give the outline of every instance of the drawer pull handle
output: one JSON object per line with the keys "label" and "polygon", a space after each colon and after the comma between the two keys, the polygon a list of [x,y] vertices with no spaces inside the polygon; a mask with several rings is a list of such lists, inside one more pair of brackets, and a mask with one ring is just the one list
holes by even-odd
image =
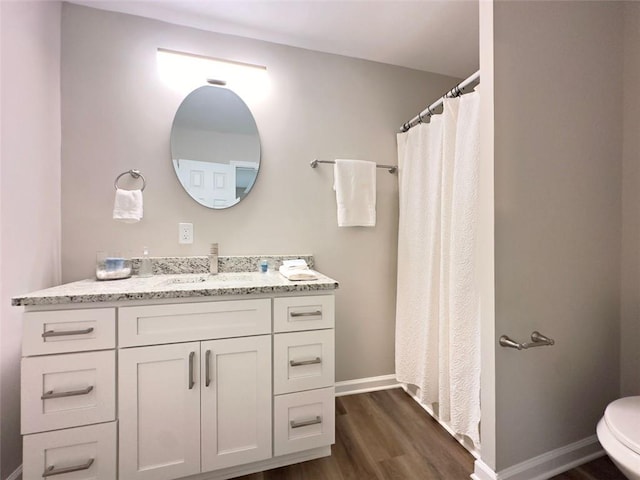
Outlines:
{"label": "drawer pull handle", "polygon": [[60,468],[56,469],[55,466],[50,466],[43,472],[42,477],[47,477],[74,472],[85,470],[90,468],[94,462],[94,458],[90,458],[86,463],[79,465],[67,467]]}
{"label": "drawer pull handle", "polygon": [[211,350],[207,350],[205,356],[205,386],[208,388],[211,382],[210,370],[211,354]]}
{"label": "drawer pull handle", "polygon": [[291,312],[290,315],[292,317],[300,317],[315,316],[319,316],[323,315],[321,310],[316,310],[318,311],[302,312]]}
{"label": "drawer pull handle", "polygon": [[188,387],[190,390],[194,388],[195,383],[194,376],[194,360],[195,352],[190,352],[189,355],[189,374]]}
{"label": "drawer pull handle", "polygon": [[41,396],[42,400],[67,397],[83,395],[89,394],[94,388],[93,386],[89,386],[84,389],[62,392],[57,392],[57,393],[52,390],[47,392]]}
{"label": "drawer pull handle", "polygon": [[299,422],[294,421],[290,421],[290,424],[291,428],[298,428],[322,423],[322,420],[320,416],[316,416],[315,419],[308,420]]}
{"label": "drawer pull handle", "polygon": [[301,366],[306,365],[318,364],[322,363],[322,361],[320,357],[316,357],[316,358],[311,360],[297,361],[291,360],[290,362],[290,366],[293,367]]}
{"label": "drawer pull handle", "polygon": [[64,336],[79,335],[83,335],[88,334],[94,331],[94,327],[88,327],[90,328],[79,330],[57,331],[52,330],[46,331],[40,335],[44,338]]}

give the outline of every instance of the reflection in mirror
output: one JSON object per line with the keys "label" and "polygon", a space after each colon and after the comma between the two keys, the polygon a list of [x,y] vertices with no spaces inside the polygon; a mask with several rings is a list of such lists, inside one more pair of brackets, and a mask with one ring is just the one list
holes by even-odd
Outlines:
{"label": "reflection in mirror", "polygon": [[176,112],[171,134],[171,152],[174,169],[179,180],[183,187],[192,198],[204,206],[217,209],[231,207],[245,197],[254,185],[258,173],[260,161],[260,140],[255,121],[249,109],[242,99],[234,92],[225,88],[210,86],[203,86],[190,93],[184,100]]}

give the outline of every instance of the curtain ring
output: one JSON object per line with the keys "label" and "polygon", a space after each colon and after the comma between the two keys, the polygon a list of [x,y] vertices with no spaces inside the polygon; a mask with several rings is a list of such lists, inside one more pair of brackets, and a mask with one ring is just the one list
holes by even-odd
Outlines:
{"label": "curtain ring", "polygon": [[434,114],[431,109],[429,105],[427,108],[427,113],[428,111],[429,116],[433,116]]}
{"label": "curtain ring", "polygon": [[421,125],[423,122],[423,120],[421,112],[419,113],[418,114],[418,120]]}

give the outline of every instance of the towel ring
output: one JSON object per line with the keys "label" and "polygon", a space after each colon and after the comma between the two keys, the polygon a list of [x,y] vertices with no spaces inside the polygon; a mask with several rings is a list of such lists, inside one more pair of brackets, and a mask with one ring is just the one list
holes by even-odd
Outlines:
{"label": "towel ring", "polygon": [[143,183],[141,190],[143,192],[146,186],[146,181],[144,177],[141,173],[140,170],[134,169],[133,169],[122,173],[115,178],[114,185],[115,189],[117,190],[119,189],[118,184],[119,179],[125,175],[129,174],[130,175],[135,179],[141,178]]}

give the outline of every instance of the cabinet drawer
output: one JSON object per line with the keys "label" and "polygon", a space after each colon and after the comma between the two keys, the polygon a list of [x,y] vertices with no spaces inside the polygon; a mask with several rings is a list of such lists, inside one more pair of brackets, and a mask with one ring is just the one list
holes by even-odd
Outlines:
{"label": "cabinet drawer", "polygon": [[334,382],[334,329],[276,334],[274,338],[274,394],[281,394],[332,386]]}
{"label": "cabinet drawer", "polygon": [[[41,480],[50,476],[55,479],[94,480],[112,480],[117,478],[116,463],[116,422],[24,436],[23,443],[23,480]],[[45,478],[45,471],[49,474]]]}
{"label": "cabinet drawer", "polygon": [[120,347],[137,346],[221,338],[267,334],[271,332],[271,299],[253,299],[244,300],[132,307],[119,307],[118,322],[118,343]]}
{"label": "cabinet drawer", "polygon": [[110,349],[115,347],[115,309],[111,308],[99,309],[65,310],[40,312],[25,312],[23,318],[23,337],[22,352],[23,356],[94,350]]}
{"label": "cabinet drawer", "polygon": [[37,357],[23,358],[21,380],[21,431],[25,434],[115,420],[115,350],[108,351]]}
{"label": "cabinet drawer", "polygon": [[278,298],[274,298],[274,332],[285,332],[318,329],[334,328],[334,295],[322,295],[320,296],[290,297]]}
{"label": "cabinet drawer", "polygon": [[335,443],[335,400],[334,387],[276,396],[274,402],[274,454],[278,456],[318,447],[327,446]]}

